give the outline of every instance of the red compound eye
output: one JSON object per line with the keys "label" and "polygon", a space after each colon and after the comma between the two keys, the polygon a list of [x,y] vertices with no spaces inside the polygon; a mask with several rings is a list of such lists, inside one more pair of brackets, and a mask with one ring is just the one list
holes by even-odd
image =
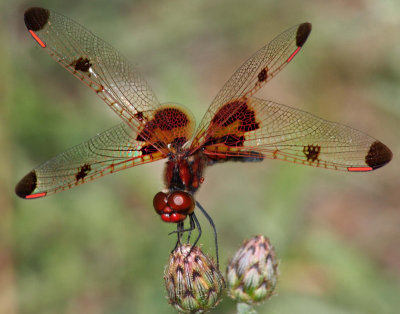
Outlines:
{"label": "red compound eye", "polygon": [[192,196],[186,192],[178,191],[179,192],[174,192],[169,195],[168,198],[168,203],[171,208],[176,211],[188,214],[192,213],[194,210],[194,200]]}
{"label": "red compound eye", "polygon": [[166,194],[162,192],[159,192],[154,196],[153,201],[153,206],[157,213],[162,214],[164,211],[165,206],[166,208],[167,202],[167,196]]}

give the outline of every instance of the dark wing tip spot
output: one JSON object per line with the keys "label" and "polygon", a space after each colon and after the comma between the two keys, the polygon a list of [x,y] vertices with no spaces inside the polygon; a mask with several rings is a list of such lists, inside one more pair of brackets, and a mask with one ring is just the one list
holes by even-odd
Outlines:
{"label": "dark wing tip spot", "polygon": [[24,19],[26,27],[30,30],[37,31],[41,30],[48,21],[50,13],[47,9],[36,7],[32,7],[25,11],[24,15]]}
{"label": "dark wing tip spot", "polygon": [[296,39],[296,44],[298,47],[302,47],[306,41],[312,29],[312,24],[307,22],[305,23],[300,24],[297,30]]}
{"label": "dark wing tip spot", "polygon": [[22,198],[27,198],[25,197],[32,194],[32,193],[35,189],[37,185],[37,178],[36,173],[34,170],[30,172],[20,180],[18,184],[16,185],[15,192],[18,196]]}
{"label": "dark wing tip spot", "polygon": [[385,145],[379,141],[375,141],[370,147],[370,148],[367,155],[366,154],[365,160],[366,164],[374,169],[380,168],[392,160],[393,155],[390,149]]}

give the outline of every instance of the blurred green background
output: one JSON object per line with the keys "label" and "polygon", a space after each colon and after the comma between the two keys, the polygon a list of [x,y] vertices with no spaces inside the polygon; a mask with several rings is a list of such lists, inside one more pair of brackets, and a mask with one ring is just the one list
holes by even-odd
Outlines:
{"label": "blurred green background", "polygon": [[[221,267],[245,239],[257,233],[270,237],[280,259],[280,279],[276,296],[258,308],[261,313],[398,313],[400,306],[400,169],[397,157],[400,153],[399,137],[400,109],[400,2],[396,0],[316,1],[213,1],[209,0],[131,1],[8,1],[1,0],[0,95],[0,313],[174,313],[165,298],[163,271],[176,236],[166,236],[175,226],[162,223],[152,208],[152,196],[162,188],[163,161],[124,171],[69,191],[36,201],[25,201],[14,195],[14,186],[23,175],[42,162],[116,124],[120,121],[96,95],[58,65],[31,39],[23,24],[23,12],[31,6],[43,6],[59,12],[81,23],[122,52],[139,70],[153,88],[161,102],[173,101],[189,107],[199,121],[218,90],[242,62],[271,39],[289,27],[305,21],[313,22],[313,31],[303,50],[287,68],[261,91],[257,96],[304,109],[326,119],[343,123],[364,131],[379,139],[392,149],[395,158],[388,166],[371,173],[340,173],[268,160],[259,164],[224,164],[208,168],[203,186],[196,197],[213,217],[219,233]],[[212,230],[200,214],[204,234],[201,241],[206,252],[214,254]],[[235,304],[226,297],[214,313],[234,313]]]}

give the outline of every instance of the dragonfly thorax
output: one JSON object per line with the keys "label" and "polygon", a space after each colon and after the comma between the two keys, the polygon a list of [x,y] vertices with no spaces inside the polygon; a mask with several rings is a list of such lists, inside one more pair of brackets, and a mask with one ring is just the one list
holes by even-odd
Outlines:
{"label": "dragonfly thorax", "polygon": [[182,221],[186,219],[187,215],[193,213],[195,206],[195,202],[193,197],[190,193],[183,191],[175,191],[166,193],[162,192],[158,192],[155,196],[153,200],[153,205],[156,212],[160,215],[162,220],[166,222],[170,222],[177,223]]}
{"label": "dragonfly thorax", "polygon": [[169,191],[186,191],[192,194],[197,191],[202,181],[202,177],[204,169],[207,163],[207,157],[201,152],[203,151],[199,151],[192,155],[180,157],[176,157],[171,158],[167,161],[164,174],[164,178],[166,187]]}
{"label": "dragonfly thorax", "polygon": [[195,206],[193,195],[197,190],[203,180],[202,174],[207,161],[205,155],[200,151],[192,155],[180,157],[173,156],[168,160],[166,164],[164,176],[167,192],[158,192],[153,199],[153,205],[156,212],[160,215],[162,220],[166,222],[174,222],[176,223],[184,220],[186,216],[193,213]]}

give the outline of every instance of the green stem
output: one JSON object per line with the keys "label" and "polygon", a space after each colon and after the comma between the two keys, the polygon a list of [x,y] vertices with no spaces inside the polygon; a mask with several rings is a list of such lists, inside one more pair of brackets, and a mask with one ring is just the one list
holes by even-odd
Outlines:
{"label": "green stem", "polygon": [[237,303],[237,313],[240,314],[257,314],[257,312],[253,307],[253,306],[246,303]]}

